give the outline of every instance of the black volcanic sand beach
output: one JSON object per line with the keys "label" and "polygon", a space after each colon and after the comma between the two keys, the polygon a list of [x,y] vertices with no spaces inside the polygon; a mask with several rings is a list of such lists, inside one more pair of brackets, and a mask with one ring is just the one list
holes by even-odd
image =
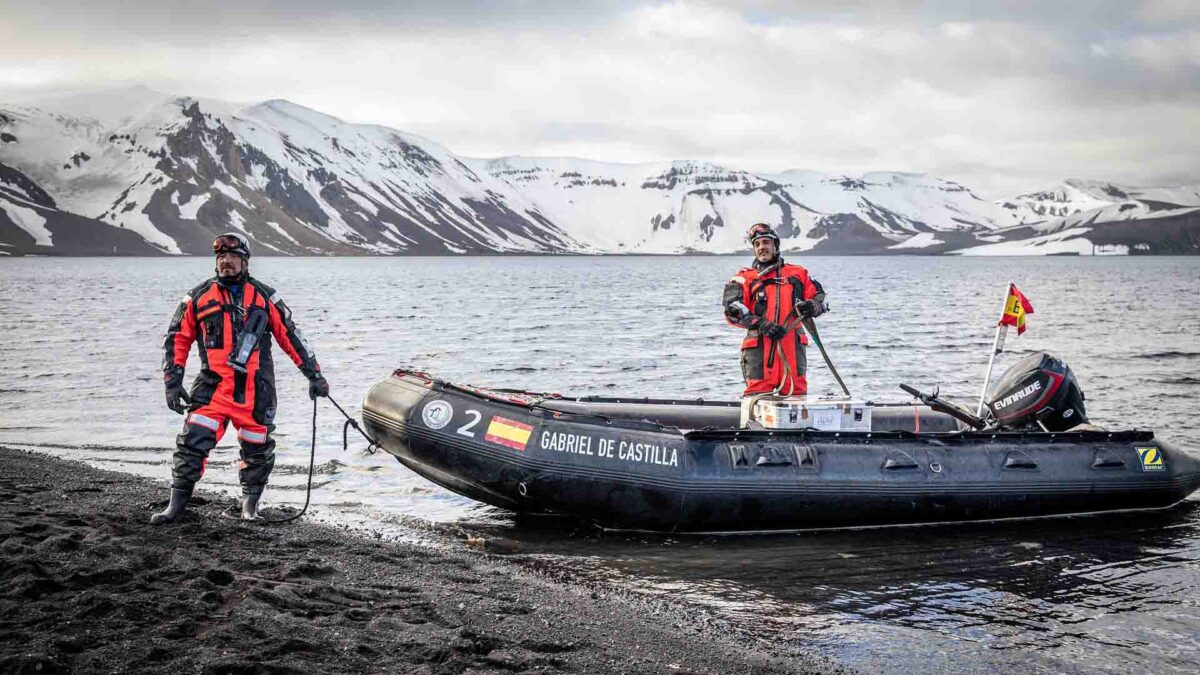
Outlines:
{"label": "black volcanic sand beach", "polygon": [[82,464],[0,446],[0,672],[106,672],[253,673],[336,672],[709,672],[713,673],[832,672],[840,668],[816,657],[764,655],[761,644],[739,641],[682,609],[563,585],[449,538],[441,548],[392,542],[364,533],[300,522],[279,526],[247,524],[221,516],[231,512],[232,499],[199,492],[183,522],[155,528],[147,518],[166,503],[167,487],[139,477],[95,469]]}

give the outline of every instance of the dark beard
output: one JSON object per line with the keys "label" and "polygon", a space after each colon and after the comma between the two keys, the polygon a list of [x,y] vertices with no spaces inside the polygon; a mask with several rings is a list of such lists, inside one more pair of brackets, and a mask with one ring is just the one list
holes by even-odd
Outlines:
{"label": "dark beard", "polygon": [[220,283],[227,286],[244,283],[248,275],[248,270],[244,267],[241,272],[231,275],[222,275],[219,269],[217,270],[217,278]]}

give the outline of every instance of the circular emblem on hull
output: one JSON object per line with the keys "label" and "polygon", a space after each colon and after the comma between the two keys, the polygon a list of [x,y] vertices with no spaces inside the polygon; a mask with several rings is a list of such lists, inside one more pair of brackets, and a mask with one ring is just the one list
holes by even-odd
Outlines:
{"label": "circular emblem on hull", "polygon": [[441,429],[448,425],[453,415],[453,408],[447,401],[441,400],[437,400],[429,402],[425,405],[422,411],[422,420],[426,426],[432,429]]}

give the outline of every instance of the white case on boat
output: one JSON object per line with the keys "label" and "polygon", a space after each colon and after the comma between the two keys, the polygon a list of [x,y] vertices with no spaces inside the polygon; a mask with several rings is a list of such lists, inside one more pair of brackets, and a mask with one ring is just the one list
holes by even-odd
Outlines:
{"label": "white case on boat", "polygon": [[866,402],[849,400],[823,400],[791,397],[787,398],[762,398],[755,400],[748,398],[743,400],[742,427],[748,423],[751,402],[753,401],[753,418],[767,429],[796,429],[813,428],[826,431],[871,431],[871,408]]}

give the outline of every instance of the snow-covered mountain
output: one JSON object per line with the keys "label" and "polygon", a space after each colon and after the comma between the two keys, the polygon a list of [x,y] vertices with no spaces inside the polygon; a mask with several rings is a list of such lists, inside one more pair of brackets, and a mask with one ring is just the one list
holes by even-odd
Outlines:
{"label": "snow-covered mountain", "polygon": [[1074,179],[1048,189],[993,203],[952,181],[919,174],[884,172],[848,175],[803,171],[763,173],[693,161],[635,164],[540,158],[464,159],[425,138],[380,126],[350,123],[280,99],[250,106],[162,95],[143,88],[67,96],[25,105],[0,105],[0,254],[206,254],[214,234],[232,229],[246,232],[263,254],[667,253],[744,251],[746,227],[758,221],[776,225],[786,250],[826,253],[964,254],[983,255],[1118,252],[1200,253],[1200,186],[1140,189]]}
{"label": "snow-covered mountain", "polygon": [[[1116,185],[1108,182],[1069,179],[1047,190],[1025,194],[1000,202],[1001,206],[1015,215],[1020,223],[1034,223],[1048,221],[1121,205],[1138,205],[1136,214],[1129,214],[1121,219],[1174,207],[1200,206],[1200,185],[1193,185],[1165,188],[1140,188]],[[1133,206],[1119,211],[1135,210]],[[1111,217],[1106,215],[1103,219],[1108,221]]]}
{"label": "snow-covered mountain", "polygon": [[961,239],[964,234],[988,231],[1018,222],[1011,213],[952,182],[918,174],[873,172],[858,177],[797,170],[778,174],[755,173],[694,161],[625,165],[574,159],[541,159],[512,157],[475,162],[478,169],[517,185],[547,215],[581,241],[599,250],[646,253],[714,252],[721,253],[745,250],[745,230],[756,221],[776,224],[785,249],[830,252],[876,251],[906,244],[918,236],[925,242]]}
{"label": "snow-covered mountain", "polygon": [[[97,237],[107,237],[112,228],[131,231],[154,248],[166,253],[206,253],[216,232],[243,230],[266,252],[286,254],[552,252],[585,250],[507,183],[475,172],[451,153],[431,141],[383,127],[351,124],[284,101],[270,101],[230,113],[190,98],[163,100],[114,126],[88,117],[71,117],[32,107],[0,106],[0,164],[5,188],[0,193],[0,240],[13,252],[40,252],[55,245],[56,226],[47,210],[52,202],[58,210],[106,224],[96,228]],[[30,199],[31,189],[50,198],[50,202]],[[11,238],[18,230],[29,236]]]}
{"label": "snow-covered mountain", "polygon": [[981,237],[986,243],[954,251],[964,255],[1133,254],[1200,254],[1200,185],[1151,188],[1138,188],[1103,182],[1071,179],[1047,190],[1027,194],[1000,202],[1002,207],[1017,215],[1021,224]]}

